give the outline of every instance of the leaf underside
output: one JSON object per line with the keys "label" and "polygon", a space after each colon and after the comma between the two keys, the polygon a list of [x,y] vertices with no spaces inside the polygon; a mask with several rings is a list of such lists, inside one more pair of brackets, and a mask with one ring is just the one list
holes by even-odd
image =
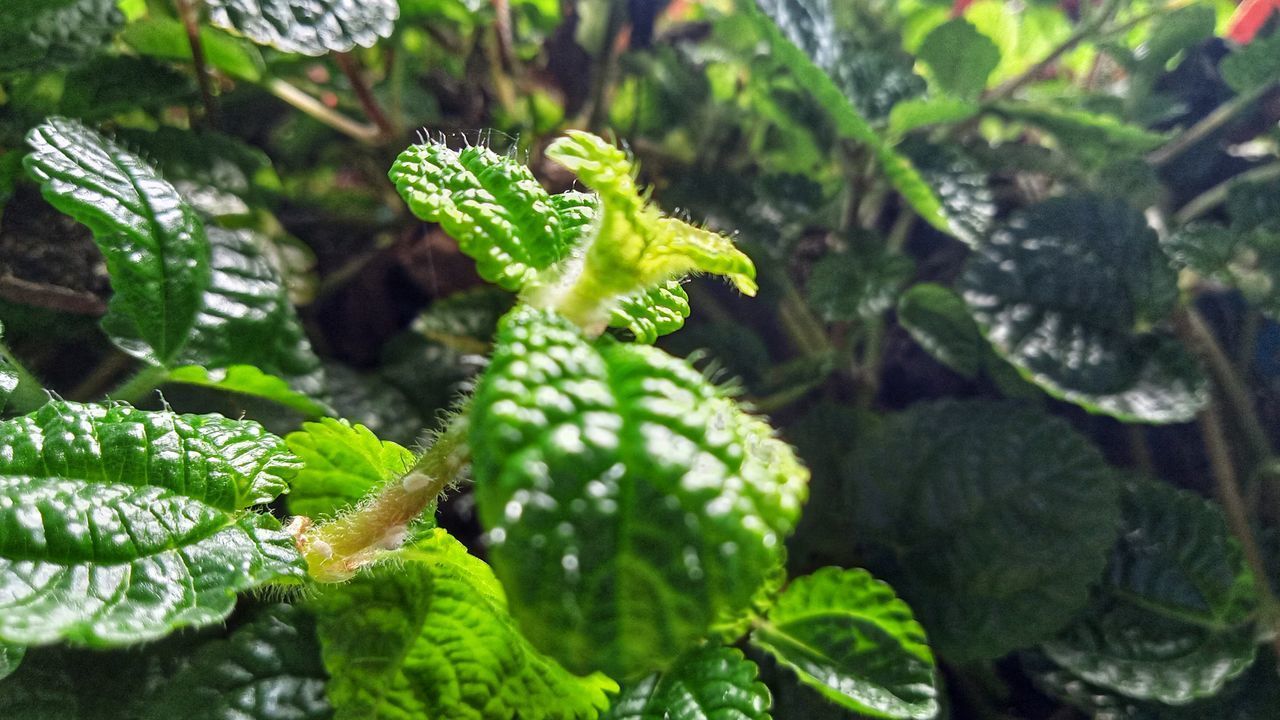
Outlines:
{"label": "leaf underside", "polygon": [[329,52],[348,52],[357,47],[371,47],[379,40],[390,36],[400,12],[397,0],[362,0],[355,2],[348,0],[206,0],[210,21],[213,25],[239,33],[259,44],[271,46],[284,52],[313,56],[323,55]]}

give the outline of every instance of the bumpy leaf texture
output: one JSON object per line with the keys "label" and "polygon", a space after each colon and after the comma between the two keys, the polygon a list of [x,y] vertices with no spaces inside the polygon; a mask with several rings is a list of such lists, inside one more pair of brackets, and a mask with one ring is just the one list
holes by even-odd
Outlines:
{"label": "bumpy leaf texture", "polygon": [[925,38],[918,51],[918,58],[929,66],[932,75],[938,85],[947,93],[963,99],[976,100],[985,88],[987,79],[999,64],[1000,52],[995,43],[977,30],[970,22],[958,17],[936,28]]}
{"label": "bumpy leaf texture", "polygon": [[247,506],[269,500],[283,490],[296,465],[279,438],[267,434],[255,423],[224,418],[139,411],[124,405],[92,406],[56,401],[27,416],[0,423],[0,580],[0,641],[31,645],[61,641],[98,646],[126,644],[160,637],[177,628],[217,623],[231,613],[237,592],[274,580],[300,579],[304,571],[292,540],[270,516],[242,512]]}
{"label": "bumpy leaf texture", "polygon": [[316,56],[332,52],[348,52],[357,47],[371,47],[380,39],[390,36],[400,12],[397,0],[206,0],[212,25],[242,34],[257,43],[271,46],[285,52]]}
{"label": "bumpy leaf texture", "polygon": [[527,643],[507,612],[506,599],[491,569],[439,528],[399,554],[396,560],[359,576],[344,585],[327,587],[314,602],[324,662],[332,677],[328,692],[338,720],[419,720],[423,718],[448,718],[452,720],[588,720],[598,717],[618,685],[600,674],[577,678]]}
{"label": "bumpy leaf texture", "polygon": [[479,515],[490,533],[491,561],[512,598],[512,612],[534,644],[577,672],[599,669],[621,678],[663,668],[715,628],[736,624],[780,569],[783,541],[793,528],[806,492],[807,472],[762,421],[746,415],[688,364],[652,348],[603,340],[594,344],[562,316],[520,307],[503,321],[491,367],[478,385],[472,408],[472,443]]}
{"label": "bumpy leaf texture", "polygon": [[413,453],[395,443],[380,440],[365,427],[333,419],[325,419],[319,422],[304,424],[302,431],[291,433],[287,438],[289,449],[302,460],[303,466],[294,479],[288,501],[289,510],[294,514],[315,517],[332,516],[343,508],[358,501],[372,489],[392,478],[403,475],[414,463]]}
{"label": "bumpy leaf texture", "polygon": [[1117,157],[1137,156],[1158,148],[1168,140],[1168,136],[1126,123],[1112,116],[1072,108],[1020,103],[1001,103],[994,106],[996,114],[1033,125],[1053,135],[1063,151],[1094,167],[1115,161]]}
{"label": "bumpy leaf texture", "polygon": [[1087,603],[1089,585],[1101,575],[1119,526],[1118,483],[1098,452],[1066,423],[1025,406],[1010,402],[968,401],[918,405],[887,420],[851,458],[847,488],[852,524],[862,542],[892,549],[897,561],[874,565],[912,605],[940,654],[953,660],[992,658],[1045,639],[1060,629]]}
{"label": "bumpy leaf texture", "polygon": [[107,45],[116,31],[124,24],[125,18],[114,0],[7,0],[0,8],[0,72],[16,70],[43,70],[79,64],[90,59]]}
{"label": "bumpy leaf texture", "polygon": [[681,658],[667,672],[650,676],[628,688],[614,702],[606,716],[607,720],[769,720],[770,694],[768,688],[757,679],[758,668],[737,649],[711,645],[691,651]]}
{"label": "bumpy leaf texture", "polygon": [[826,255],[814,265],[806,287],[809,303],[822,318],[829,321],[849,321],[876,318],[892,306],[900,288],[914,273],[914,264],[908,256],[877,249],[870,252],[851,251]]}
{"label": "bumpy leaf texture", "polygon": [[904,602],[896,598],[891,588],[866,572],[827,567],[793,581],[779,597],[752,635],[752,642],[764,648],[826,698],[846,708],[868,716],[882,718],[931,718],[939,712],[933,675],[934,661],[923,631]]}

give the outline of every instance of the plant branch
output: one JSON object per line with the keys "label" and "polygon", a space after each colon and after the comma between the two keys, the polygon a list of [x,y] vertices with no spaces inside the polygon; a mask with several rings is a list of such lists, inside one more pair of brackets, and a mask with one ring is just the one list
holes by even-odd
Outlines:
{"label": "plant branch", "polygon": [[1061,57],[1098,32],[1102,27],[1114,14],[1120,4],[1119,0],[1107,0],[1107,2],[1092,18],[1078,26],[1076,30],[1041,60],[1021,74],[990,91],[985,99],[991,101],[1007,99],[1023,87],[1045,74]]}
{"label": "plant branch", "polygon": [[357,59],[349,53],[335,53],[335,61],[348,80],[360,103],[366,115],[377,128],[381,137],[385,139],[393,137],[396,133],[394,127],[379,103],[370,86]]}
{"label": "plant branch", "polygon": [[1268,84],[1247,93],[1241,94],[1222,104],[1194,125],[1180,133],[1169,142],[1146,155],[1148,163],[1157,167],[1168,163],[1219,129],[1236,116],[1251,106],[1271,89],[1274,85]]}
{"label": "plant branch", "polygon": [[371,145],[377,144],[382,137],[382,133],[378,127],[357,122],[328,107],[312,96],[293,85],[279,78],[271,78],[265,82],[264,87],[273,95],[320,122],[360,142]]}
{"label": "plant branch", "polygon": [[120,385],[105,395],[112,400],[135,404],[160,385],[167,379],[168,372],[166,368],[149,364],[127,379]]}
{"label": "plant branch", "polygon": [[217,106],[212,92],[210,70],[207,64],[199,31],[197,6],[193,3],[200,0],[174,0],[190,44],[194,68],[205,112],[206,123],[215,129],[218,125]]}
{"label": "plant branch", "polygon": [[1275,161],[1251,169],[1233,176],[1197,196],[1184,205],[1173,217],[1180,226],[1200,217],[1224,202],[1232,189],[1239,185],[1280,178],[1280,161]]}
{"label": "plant branch", "polygon": [[326,583],[341,582],[351,578],[363,567],[375,561],[386,551],[398,549],[408,537],[410,524],[456,480],[470,462],[470,452],[466,439],[469,422],[464,410],[456,415],[407,473],[390,481],[373,492],[354,509],[334,519],[308,528],[306,518],[294,525],[299,547],[307,563],[310,576],[317,581]]}

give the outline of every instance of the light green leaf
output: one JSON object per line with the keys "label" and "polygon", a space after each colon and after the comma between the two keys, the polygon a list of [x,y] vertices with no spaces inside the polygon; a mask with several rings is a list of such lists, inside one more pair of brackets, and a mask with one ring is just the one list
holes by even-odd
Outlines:
{"label": "light green leaf", "polygon": [[659,337],[679,330],[690,313],[689,299],[679,282],[672,280],[660,285],[622,297],[613,311],[609,323],[611,327],[626,328],[638,342],[651,345]]}
{"label": "light green leaf", "polygon": [[506,597],[491,570],[443,530],[436,529],[411,547],[397,553],[395,562],[381,565],[343,585],[327,586],[311,604],[316,612],[324,662],[332,678],[327,691],[338,720],[416,720],[420,718],[448,718],[452,720],[551,720],[595,719],[608,704],[607,694],[617,692],[617,684],[602,675],[575,677],[546,656],[539,654],[520,634],[507,611]]}
{"label": "light green leaf", "polygon": [[851,525],[860,541],[891,551],[895,561],[872,564],[911,605],[930,635],[931,644],[945,657],[956,662],[995,657],[1042,640],[1065,626],[1087,601],[1088,586],[1102,573],[1119,525],[1118,485],[1099,453],[1065,422],[1014,402],[968,401],[921,404],[891,417],[861,442],[849,465],[846,486]]}
{"label": "light green leaf", "polygon": [[274,375],[267,374],[252,365],[233,365],[223,368],[208,369],[199,365],[185,365],[170,370],[166,377],[167,381],[217,389],[266,399],[297,411],[308,417],[314,417],[332,414],[332,410],[326,405],[309,396],[291,389],[286,381]]}
{"label": "light green leaf", "polygon": [[1280,34],[1273,33],[1268,36],[1258,38],[1234,51],[1219,62],[1219,70],[1223,80],[1237,93],[1242,95],[1260,90],[1274,83],[1280,75]]}
{"label": "light green leaf", "polygon": [[315,56],[323,55],[329,52],[348,52],[357,47],[372,47],[379,39],[391,36],[400,9],[396,0],[362,0],[356,3],[345,0],[206,0],[212,25],[241,34],[257,43],[271,46],[284,52]]}
{"label": "light green leaf", "polygon": [[770,693],[767,687],[757,679],[758,668],[737,649],[711,645],[691,651],[681,658],[667,672],[650,676],[627,688],[614,703],[605,717],[609,720],[769,720]]}
{"label": "light green leaf", "polygon": [[949,97],[905,100],[893,106],[889,116],[888,129],[892,136],[899,137],[913,130],[933,125],[961,122],[977,115],[981,108],[976,103]]}
{"label": "light green leaf", "polygon": [[853,250],[845,252],[828,254],[814,264],[806,288],[808,303],[826,321],[869,320],[878,317],[894,305],[900,288],[908,281],[914,272],[914,264],[909,257],[877,248],[870,251]]}
{"label": "light green leaf", "polygon": [[313,517],[332,516],[338,511],[360,500],[369,490],[405,473],[412,465],[415,459],[412,452],[392,442],[380,441],[367,427],[327,418],[318,422],[304,423],[302,431],[291,433],[286,439],[290,450],[302,460],[302,468],[293,480],[288,505],[291,513]]}
{"label": "light green leaf", "polygon": [[1129,697],[1179,705],[1216,694],[1226,682],[1244,672],[1254,660],[1255,646],[1251,617],[1256,608],[1254,582],[1218,508],[1189,493],[1150,481],[1129,483],[1123,495],[1124,526],[1101,590],[1087,611],[1058,637],[1042,646],[1050,659],[1088,682]]}
{"label": "light green leaf", "polygon": [[[130,24],[120,33],[124,42],[140,54],[158,58],[188,62],[192,61],[191,46],[184,27],[180,21],[172,18],[153,16]],[[258,50],[250,44],[212,28],[202,27],[199,33],[207,64],[232,77],[253,82],[261,81],[265,69],[265,64]]]}
{"label": "light green leaf", "polygon": [[25,648],[20,646],[4,643],[0,643],[0,681],[11,674],[16,670],[21,662],[25,653]]}
{"label": "light green leaf", "polygon": [[778,597],[751,637],[753,643],[772,653],[780,662],[796,672],[801,681],[817,689],[826,698],[846,708],[871,717],[924,719],[933,717],[938,713],[937,692],[934,686],[934,660],[923,631],[904,602],[896,598],[891,588],[862,570],[845,570],[829,567],[793,581]]}
{"label": "light green leaf", "polygon": [[186,720],[329,720],[333,712],[325,696],[327,676],[321,660],[313,620],[297,606],[280,604],[267,607],[226,638],[203,645],[186,660],[185,667],[161,685],[154,697],[148,698],[143,705],[141,720],[169,720],[180,717]]}
{"label": "light green leaf", "polygon": [[1123,121],[1110,116],[1077,109],[1025,103],[1002,102],[992,106],[991,110],[998,116],[1036,126],[1054,136],[1062,150],[1090,166],[1101,166],[1115,161],[1118,156],[1140,156],[1163,145],[1170,137]]}
{"label": "light green leaf", "polygon": [[917,52],[919,59],[928,66],[937,85],[949,94],[965,100],[976,100],[986,87],[987,79],[1000,63],[1000,50],[992,40],[978,31],[972,24],[960,16],[932,30],[924,40]]}
{"label": "light green leaf", "polygon": [[1053,395],[1098,412],[1132,422],[1167,423],[1189,421],[1205,400],[1205,382],[1191,359],[1175,340],[1152,327],[1165,320],[1177,296],[1176,279],[1143,215],[1120,201],[1089,195],[1054,198],[1016,212],[972,254],[960,285],[970,309],[996,350],[1030,380]]}
{"label": "light green leaf", "polygon": [[89,227],[105,256],[112,281],[113,295],[103,325],[111,334],[143,341],[124,340],[121,345],[131,353],[161,365],[177,355],[195,326],[202,294],[210,279],[210,252],[204,229],[193,208],[144,161],[75,121],[53,117],[26,136],[33,151],[23,162],[28,172],[43,185],[43,196],[55,207]]}
{"label": "light green leaf", "polygon": [[921,283],[912,287],[902,294],[897,305],[897,321],[925,351],[948,367],[966,377],[973,378],[981,371],[990,352],[987,343],[962,298],[948,288],[933,283]]}
{"label": "light green leaf", "polygon": [[299,579],[304,571],[291,537],[270,516],[240,512],[246,506],[272,498],[283,486],[296,461],[284,451],[282,441],[265,433],[256,423],[223,418],[138,411],[124,405],[94,406],[54,401],[32,414],[0,424],[0,516],[0,641],[31,645],[61,641],[98,646],[122,645],[160,637],[178,628],[219,622],[233,610],[236,593],[274,580]]}
{"label": "light green leaf", "polygon": [[113,0],[6,0],[0,7],[0,71],[50,69],[83,63],[105,48],[115,33],[124,23],[124,17]]}
{"label": "light green leaf", "polygon": [[783,541],[794,526],[806,491],[807,472],[764,422],[745,414],[688,364],[650,347],[604,340],[592,345],[573,324],[553,313],[521,307],[503,320],[491,365],[478,384],[472,408],[471,441],[478,511],[489,533],[492,562],[512,598],[512,612],[532,642],[576,672],[598,669],[623,677],[662,668],[715,629],[736,626],[780,569]]}

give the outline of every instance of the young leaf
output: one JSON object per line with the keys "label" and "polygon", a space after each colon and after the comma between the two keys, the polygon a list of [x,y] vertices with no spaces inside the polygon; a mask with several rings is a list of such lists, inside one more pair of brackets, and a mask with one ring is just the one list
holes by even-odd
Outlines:
{"label": "young leaf", "polygon": [[932,30],[924,40],[917,52],[919,59],[928,66],[935,81],[946,92],[961,99],[976,100],[984,91],[988,77],[1000,63],[1000,52],[995,43],[962,17],[958,17]]}
{"label": "young leaf", "polygon": [[1129,697],[1178,704],[1216,694],[1226,682],[1244,672],[1255,659],[1254,632],[1250,618],[1255,609],[1255,590],[1240,549],[1229,533],[1220,510],[1200,498],[1157,482],[1132,482],[1122,493],[1124,528],[1113,554],[1104,585],[1088,610],[1057,638],[1042,645],[1050,659],[1088,682]]}
{"label": "young leaf", "polygon": [[808,476],[788,446],[774,439],[768,425],[745,414],[687,364],[650,347],[610,342],[589,343],[578,328],[554,313],[522,307],[503,320],[491,366],[479,382],[472,408],[471,444],[479,514],[490,534],[491,559],[512,598],[512,612],[533,643],[577,672],[598,669],[623,677],[664,667],[714,629],[738,622],[780,568],[783,540],[795,524]]}
{"label": "young leaf", "polygon": [[210,273],[210,251],[203,226],[192,207],[143,160],[73,120],[53,117],[26,136],[33,151],[23,162],[28,172],[43,185],[43,196],[55,207],[89,227],[105,257],[112,280],[113,294],[103,325],[114,335],[141,339],[142,343],[126,340],[121,344],[131,353],[160,365],[177,355],[193,329]]}
{"label": "young leaf", "polygon": [[356,3],[345,0],[206,0],[211,24],[242,34],[257,43],[274,47],[284,52],[318,56],[331,52],[348,52],[357,47],[371,47],[380,39],[390,36],[400,12],[397,0],[362,0]]}
{"label": "young leaf", "polygon": [[328,720],[334,714],[325,696],[327,676],[320,657],[313,619],[297,606],[277,603],[264,609],[224,640],[216,640],[202,646],[187,659],[184,668],[161,685],[158,692],[143,703],[140,720],[164,720],[180,717],[190,720]]}
{"label": "young leaf", "polygon": [[6,0],[0,7],[0,71],[51,69],[86,62],[109,44],[113,35],[124,23],[124,16],[117,7],[115,0]]}
{"label": "young leaf", "polygon": [[895,561],[876,566],[912,606],[930,634],[931,644],[944,656],[955,661],[996,657],[1046,638],[1066,625],[1086,603],[1088,586],[1101,574],[1119,525],[1118,488],[1114,476],[1097,451],[1064,422],[1013,402],[967,401],[917,405],[890,418],[865,440],[851,459],[846,486],[852,526],[864,542],[893,549]]}
{"label": "young leaf", "polygon": [[293,514],[314,517],[330,516],[361,499],[368,491],[394,477],[404,474],[414,463],[413,453],[394,443],[380,440],[366,427],[328,418],[318,422],[304,423],[302,431],[291,433],[286,439],[290,450],[302,460],[303,466],[293,480],[288,505]]}
{"label": "young leaf", "polygon": [[1176,297],[1176,279],[1143,215],[1120,201],[1089,195],[1054,198],[1017,212],[982,243],[970,259],[961,286],[972,313],[997,351],[1028,378],[1051,394],[1095,411],[1133,422],[1170,423],[1190,420],[1205,400],[1205,384],[1193,361],[1171,337],[1145,329],[1165,319]]}
{"label": "young leaf", "polygon": [[946,97],[907,100],[894,105],[888,118],[888,130],[892,136],[899,137],[915,129],[932,125],[961,122],[977,115],[981,109],[977,103]]}
{"label": "young leaf", "polygon": [[658,286],[623,296],[613,310],[609,323],[610,327],[625,328],[634,336],[637,342],[650,345],[659,337],[679,330],[691,312],[688,297],[678,281],[672,280]]}
{"label": "young leaf", "polygon": [[753,643],[769,651],[783,664],[795,671],[803,682],[815,688],[828,699],[848,709],[870,717],[925,719],[938,714],[937,692],[934,686],[934,660],[921,627],[913,618],[910,608],[895,596],[891,588],[864,571],[827,567],[793,581],[781,594],[751,636]]}
{"label": "young leaf", "polygon": [[602,675],[575,677],[551,659],[538,653],[520,634],[507,611],[506,598],[492,571],[443,530],[437,529],[396,556],[396,561],[376,568],[343,585],[327,586],[311,605],[316,612],[324,662],[332,678],[327,691],[338,720],[396,720],[414,718],[449,718],[453,720],[506,720],[595,719],[608,704],[607,693],[617,692],[617,684]]}
{"label": "young leaf", "polygon": [[62,641],[103,647],[158,638],[177,628],[217,623],[233,610],[236,593],[273,580],[301,578],[303,569],[291,537],[270,516],[240,512],[249,505],[268,500],[281,490],[296,461],[285,452],[281,441],[250,421],[135,410],[125,405],[93,406],[54,401],[30,415],[0,424],[0,522],[0,640],[30,645]]}
{"label": "young leaf", "polygon": [[609,720],[769,720],[770,693],[767,687],[757,679],[758,668],[737,649],[711,645],[691,651],[681,658],[666,672],[650,676],[628,688],[614,702],[605,718]]}
{"label": "young leaf", "polygon": [[22,660],[25,653],[25,648],[20,646],[0,642],[0,681],[14,672],[18,667]]}

